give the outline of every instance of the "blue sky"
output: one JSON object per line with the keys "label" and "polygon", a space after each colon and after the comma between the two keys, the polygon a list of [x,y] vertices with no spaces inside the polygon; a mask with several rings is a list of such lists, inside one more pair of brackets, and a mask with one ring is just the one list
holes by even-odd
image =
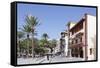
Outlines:
{"label": "blue sky", "polygon": [[50,39],[59,39],[60,37],[60,33],[65,30],[67,29],[66,24],[70,21],[76,22],[80,20],[85,13],[91,14],[92,15],[96,15],[96,8],[80,7],[64,6],[60,6],[44,5],[28,4],[21,4],[19,3],[17,7],[17,12],[18,16],[17,14],[18,23],[17,28],[22,28],[22,27],[25,23],[25,16],[29,14],[33,16],[34,16],[38,17],[39,23],[42,25],[39,25],[36,29],[36,30],[38,34],[36,37],[40,39],[42,34],[45,33],[47,33],[48,34]]}

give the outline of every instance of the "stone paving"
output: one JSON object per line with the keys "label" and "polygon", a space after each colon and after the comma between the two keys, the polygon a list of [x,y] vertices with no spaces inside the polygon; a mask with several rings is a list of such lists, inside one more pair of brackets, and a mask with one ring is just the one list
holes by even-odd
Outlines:
{"label": "stone paving", "polygon": [[51,56],[48,61],[46,55],[45,57],[35,58],[19,58],[17,59],[18,65],[25,64],[34,64],[47,63],[51,63],[62,62],[66,62],[79,61],[83,61],[85,60],[81,58],[71,57],[57,56],[51,58]]}
{"label": "stone paving", "polygon": [[17,63],[18,65],[25,64],[36,64],[41,62],[44,58],[45,57],[42,57],[38,58],[19,58],[17,59]]}
{"label": "stone paving", "polygon": [[51,63],[62,62],[66,62],[79,61],[83,61],[85,60],[81,58],[71,57],[67,57],[57,56],[55,57],[49,59],[51,60],[45,60],[42,62],[40,63]]}

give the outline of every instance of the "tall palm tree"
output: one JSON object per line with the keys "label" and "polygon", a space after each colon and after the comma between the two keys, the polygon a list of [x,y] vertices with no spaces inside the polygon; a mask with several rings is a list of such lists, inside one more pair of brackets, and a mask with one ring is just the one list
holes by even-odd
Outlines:
{"label": "tall palm tree", "polygon": [[18,51],[16,52],[18,52],[18,56],[20,56],[21,55],[20,50],[20,41],[22,37],[23,39],[24,33],[20,31],[18,31],[17,34],[18,43],[17,47]]}
{"label": "tall palm tree", "polygon": [[36,26],[40,25],[37,19],[38,18],[30,15],[27,15],[25,19],[26,23],[27,26],[28,24],[28,28],[29,27],[32,38],[32,55],[33,53],[32,57],[34,57],[34,35],[36,35],[36,30],[35,32]]}
{"label": "tall palm tree", "polygon": [[28,41],[29,43],[29,38],[31,30],[29,26],[29,25],[26,24],[24,25],[22,30],[26,33],[27,41],[27,48],[26,53],[27,51],[27,56],[28,58],[29,50],[29,45]]}

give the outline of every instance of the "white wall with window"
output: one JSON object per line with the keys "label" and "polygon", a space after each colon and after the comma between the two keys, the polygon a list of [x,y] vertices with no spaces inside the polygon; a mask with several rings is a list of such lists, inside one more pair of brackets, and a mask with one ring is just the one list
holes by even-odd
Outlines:
{"label": "white wall with window", "polygon": [[91,15],[87,15],[87,35],[88,49],[88,60],[94,60],[96,57],[96,38],[95,40],[96,36],[96,17]]}

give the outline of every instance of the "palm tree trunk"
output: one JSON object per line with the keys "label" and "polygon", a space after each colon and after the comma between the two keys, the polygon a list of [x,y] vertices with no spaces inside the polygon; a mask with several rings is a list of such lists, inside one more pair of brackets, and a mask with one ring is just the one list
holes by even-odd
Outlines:
{"label": "palm tree trunk", "polygon": [[27,57],[29,57],[29,38],[27,41],[28,46],[27,44]]}
{"label": "palm tree trunk", "polygon": [[29,56],[29,34],[27,34],[27,59]]}
{"label": "palm tree trunk", "polygon": [[34,37],[32,33],[32,58],[34,58]]}

